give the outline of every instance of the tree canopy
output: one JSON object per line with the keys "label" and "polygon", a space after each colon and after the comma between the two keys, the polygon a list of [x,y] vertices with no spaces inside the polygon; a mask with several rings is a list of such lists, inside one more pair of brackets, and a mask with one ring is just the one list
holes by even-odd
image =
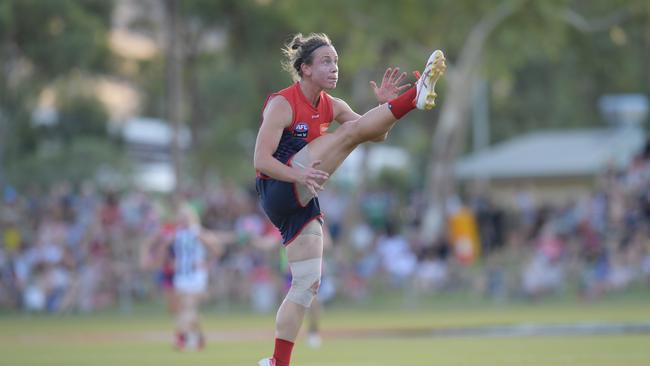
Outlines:
{"label": "tree canopy", "polygon": [[[252,150],[265,96],[289,84],[291,78],[280,69],[282,45],[295,33],[323,32],[329,34],[340,54],[341,86],[331,94],[347,99],[355,110],[362,113],[372,100],[368,80],[380,78],[385,67],[396,65],[407,71],[418,69],[432,49],[439,48],[446,52],[450,65],[448,76],[441,81],[440,102],[446,104],[447,92],[457,71],[462,69],[463,51],[475,27],[502,7],[509,12],[482,39],[483,47],[472,75],[487,82],[491,143],[534,129],[592,126],[602,124],[595,102],[604,93],[635,92],[649,94],[650,72],[646,64],[650,54],[650,5],[644,0],[558,0],[540,1],[406,0],[398,2],[373,0],[313,2],[297,0],[186,0],[178,3],[182,24],[184,114],[183,120],[191,128],[195,143],[185,168],[200,179],[219,176],[250,183]],[[24,158],[32,158],[52,135],[45,136],[30,123],[36,103],[44,88],[62,84],[73,75],[110,75],[130,81],[143,95],[142,115],[165,118],[165,52],[137,62],[136,69],[115,67],[122,61],[110,52],[108,39],[115,2],[99,0],[5,0],[0,3],[0,95],[0,143],[0,160],[5,172]],[[419,167],[431,158],[431,139],[439,112],[410,116],[395,128],[388,142],[408,147]],[[79,112],[96,121],[107,117],[90,95],[74,100],[60,99],[58,116],[63,119],[59,136],[107,139],[95,121],[80,128]],[[151,13],[143,12],[130,28],[152,35],[163,33],[164,22],[155,22]],[[425,175],[415,173],[410,184],[422,187]],[[135,4],[161,6],[159,2],[143,1]],[[469,110],[464,119],[472,118]]]}

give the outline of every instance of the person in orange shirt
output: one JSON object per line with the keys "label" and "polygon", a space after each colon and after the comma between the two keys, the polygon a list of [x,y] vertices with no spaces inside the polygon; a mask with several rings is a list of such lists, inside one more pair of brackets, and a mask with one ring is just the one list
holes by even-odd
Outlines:
{"label": "person in orange shirt", "polygon": [[449,217],[449,234],[452,247],[457,259],[464,264],[472,264],[480,255],[480,244],[477,224],[473,212],[468,208],[459,204],[452,204],[451,213]]}

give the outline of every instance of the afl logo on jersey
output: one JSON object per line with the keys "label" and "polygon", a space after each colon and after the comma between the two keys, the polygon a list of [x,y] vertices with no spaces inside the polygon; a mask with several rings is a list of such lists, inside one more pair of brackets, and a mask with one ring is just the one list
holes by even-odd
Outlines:
{"label": "afl logo on jersey", "polygon": [[294,128],[293,135],[295,137],[306,138],[308,134],[309,129],[309,125],[307,123],[303,122],[297,122]]}

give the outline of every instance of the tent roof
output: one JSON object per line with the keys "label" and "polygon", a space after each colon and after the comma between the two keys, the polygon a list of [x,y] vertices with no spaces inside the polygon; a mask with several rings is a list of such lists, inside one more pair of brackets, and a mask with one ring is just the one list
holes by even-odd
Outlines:
{"label": "tent roof", "polygon": [[626,129],[596,129],[535,132],[517,137],[461,159],[456,165],[457,176],[462,179],[473,178],[516,178],[562,176],[580,176],[597,174],[608,165],[613,163],[619,166],[627,164],[642,147],[644,142],[644,135],[641,129],[628,128]]}

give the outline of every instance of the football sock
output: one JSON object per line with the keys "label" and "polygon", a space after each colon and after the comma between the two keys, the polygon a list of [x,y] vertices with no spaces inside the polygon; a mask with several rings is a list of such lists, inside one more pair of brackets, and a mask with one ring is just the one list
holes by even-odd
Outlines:
{"label": "football sock", "polygon": [[414,101],[416,97],[417,93],[416,87],[414,86],[409,89],[401,95],[390,101],[388,103],[389,108],[396,119],[399,119],[415,108],[415,104]]}
{"label": "football sock", "polygon": [[292,350],[294,343],[283,339],[275,338],[275,348],[273,356],[276,362],[276,366],[289,366],[291,357]]}

